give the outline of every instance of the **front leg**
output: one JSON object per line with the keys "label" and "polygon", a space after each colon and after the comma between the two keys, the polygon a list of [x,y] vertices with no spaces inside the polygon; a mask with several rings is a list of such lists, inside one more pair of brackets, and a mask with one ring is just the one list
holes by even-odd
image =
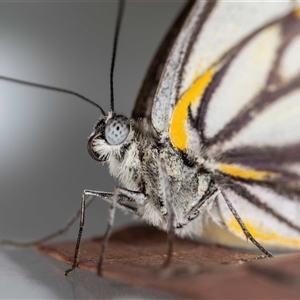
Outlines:
{"label": "front leg", "polygon": [[241,218],[224,192],[215,184],[213,180],[211,180],[206,191],[202,197],[198,201],[189,211],[186,215],[183,222],[176,225],[177,228],[181,228],[196,218],[205,211],[212,201],[220,194],[221,194],[228,206],[231,212],[236,220],[243,231],[247,239],[248,239],[267,257],[273,257],[273,255],[260,244],[251,234],[245,225]]}
{"label": "front leg", "polygon": [[[221,193],[220,189],[217,186],[211,179],[209,179],[208,184],[204,193],[201,197],[197,197],[194,201],[193,205],[185,215],[182,221],[176,224],[176,228],[181,228],[183,227],[195,219],[205,211],[216,198],[219,193]],[[203,182],[199,182],[199,186],[202,186]]]}
{"label": "front leg", "polygon": [[126,204],[126,201],[134,202],[138,205],[145,201],[146,199],[145,195],[141,193],[117,187],[114,192],[115,193],[111,193],[89,190],[84,190],[82,196],[81,201],[80,218],[80,222],[78,235],[74,253],[73,262],[71,268],[65,271],[66,276],[77,267],[78,261],[78,257],[80,246],[82,234],[84,226],[85,219],[86,197],[88,196],[97,197],[111,203],[109,214],[108,223],[107,227],[102,243],[101,252],[98,265],[98,275],[102,274],[101,273],[101,269],[106,246],[110,235],[112,226],[114,221],[115,209],[117,205],[125,211],[130,213],[137,214],[136,208]]}

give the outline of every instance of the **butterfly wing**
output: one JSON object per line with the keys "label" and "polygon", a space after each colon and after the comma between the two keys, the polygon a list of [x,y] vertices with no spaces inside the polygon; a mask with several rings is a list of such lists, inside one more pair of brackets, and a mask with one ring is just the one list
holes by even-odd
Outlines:
{"label": "butterfly wing", "polygon": [[[221,1],[196,1],[185,18],[176,38],[173,35],[173,45],[169,44],[169,53],[160,66],[160,80],[155,82],[155,98],[146,101],[148,109],[145,116],[149,117],[149,102],[152,106],[151,118],[153,125],[163,138],[170,139],[174,147],[183,152],[198,156],[204,154],[211,159],[212,172],[216,181],[228,197],[255,238],[267,245],[278,247],[300,248],[300,62],[298,58],[300,51],[300,9],[295,8],[295,2],[260,3],[250,2],[237,3]],[[212,219],[221,227],[227,229],[238,237],[244,238],[243,233],[220,195],[211,213]],[[216,235],[209,238],[221,241]],[[232,244],[228,239],[225,243]]]}
{"label": "butterfly wing", "polygon": [[[236,209],[249,230],[257,240],[269,247],[284,248],[300,248],[300,61],[296,59],[300,50],[300,22],[298,11],[296,10],[284,16],[279,16],[254,29],[228,51],[226,50],[222,57],[211,64],[186,90],[176,106],[171,119],[171,126],[180,101],[186,101],[186,106],[191,112],[185,116],[193,121],[183,123],[182,129],[187,137],[185,143],[181,143],[183,134],[179,136],[175,130],[172,138],[172,126],[170,131],[171,140],[176,142],[185,151],[190,145],[189,138],[193,139],[192,131],[187,124],[194,124],[200,135],[200,141],[205,147],[207,156],[215,159],[216,181],[220,183],[221,187]],[[225,226],[230,231],[244,240],[244,235],[220,194],[217,203],[218,207],[212,215],[213,220],[221,226]],[[185,100],[192,89],[197,90],[196,97]]]}
{"label": "butterfly wing", "polygon": [[239,43],[247,36],[267,23],[286,14],[291,8],[291,3],[287,2],[279,4],[269,3],[230,3],[223,1],[218,2],[214,1],[196,1],[185,21],[177,38],[171,50],[163,71],[155,96],[154,103],[152,109],[152,122],[157,131],[163,134],[169,132],[169,127],[174,109],[175,105],[179,100],[184,92],[188,90],[199,76],[207,71],[212,65],[221,60],[224,55]]}
{"label": "butterfly wing", "polygon": [[[265,245],[276,248],[300,248],[300,62],[297,58],[300,52],[300,25],[299,10],[296,10],[286,16],[264,27],[235,49],[234,53],[219,70],[220,78],[216,75],[213,80],[218,82],[218,86],[210,94],[203,98],[198,111],[198,126],[210,157],[217,157],[216,167],[218,180],[223,183],[225,193],[239,213],[246,226],[256,239]],[[243,239],[244,235],[221,196],[218,196],[218,202],[220,221],[233,233]]]}
{"label": "butterfly wing", "polygon": [[139,118],[151,118],[151,109],[153,105],[154,96],[158,86],[167,59],[170,51],[186,20],[193,6],[195,1],[188,1],[170,29],[156,53],[152,62],[147,72],[140,90],[132,113],[132,117],[136,119]]}

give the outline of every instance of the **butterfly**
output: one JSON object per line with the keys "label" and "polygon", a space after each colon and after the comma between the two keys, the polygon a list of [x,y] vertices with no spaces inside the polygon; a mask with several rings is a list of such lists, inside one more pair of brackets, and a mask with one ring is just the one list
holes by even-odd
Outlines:
{"label": "butterfly", "polygon": [[245,229],[260,244],[269,249],[300,249],[300,62],[297,58],[300,51],[300,8],[293,2],[270,3],[210,1],[188,1],[158,51],[150,67],[136,101],[131,119],[116,113],[113,107],[98,120],[88,141],[89,154],[96,160],[107,164],[111,175],[116,178],[119,187],[115,193],[86,190],[83,198],[88,195],[101,198],[109,202],[115,201],[120,209],[138,216],[153,225],[168,230],[171,216],[176,235],[203,237],[211,241],[231,246],[252,246],[245,237]]}
{"label": "butterfly", "polygon": [[[108,164],[109,171],[120,183],[116,193],[110,193],[85,190],[83,200],[87,196],[99,197],[110,202],[116,201],[120,208],[140,217],[155,226],[168,230],[171,222],[176,233],[183,236],[204,236],[214,242],[235,246],[246,244],[248,238],[267,255],[272,256],[262,245],[274,249],[300,249],[300,175],[299,170],[300,138],[300,63],[295,61],[299,51],[300,11],[287,2],[279,4],[235,3],[212,1],[191,1],[185,7],[158,52],[149,70],[136,102],[131,119],[115,113],[113,108],[99,119],[88,141],[89,154],[97,161]],[[72,269],[76,265],[76,257]]]}

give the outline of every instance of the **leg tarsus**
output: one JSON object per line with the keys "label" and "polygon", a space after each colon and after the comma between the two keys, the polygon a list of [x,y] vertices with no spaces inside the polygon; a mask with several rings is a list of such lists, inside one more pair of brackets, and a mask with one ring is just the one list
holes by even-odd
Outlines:
{"label": "leg tarsus", "polygon": [[102,268],[105,252],[112,229],[114,221],[116,207],[118,195],[120,193],[120,189],[118,188],[116,188],[114,192],[111,204],[109,211],[109,214],[107,228],[102,241],[101,246],[101,250],[97,267],[97,272],[98,276],[102,276]]}
{"label": "leg tarsus", "polygon": [[82,195],[81,203],[80,216],[80,223],[79,230],[76,243],[73,260],[72,267],[65,271],[65,276],[66,276],[77,267],[78,263],[78,257],[80,246],[82,234],[84,226],[85,216],[85,199],[86,191],[84,191]]}
{"label": "leg tarsus", "polygon": [[229,200],[224,192],[222,190],[222,195],[226,203],[234,217],[243,231],[248,241],[248,238],[265,256],[271,258],[273,257],[272,253],[270,252],[261,245],[251,234],[246,227],[240,216],[239,216],[237,212],[230,201]]}
{"label": "leg tarsus", "polygon": [[170,184],[164,160],[161,160],[159,166],[159,176],[162,183],[163,194],[165,199],[163,199],[166,204],[169,218],[168,221],[168,245],[167,256],[165,261],[162,265],[161,267],[164,268],[168,268],[171,263],[173,255],[174,246],[175,240],[175,212],[173,207]]}
{"label": "leg tarsus", "polygon": [[[71,268],[65,271],[66,276],[78,266],[78,257],[82,234],[84,226],[85,208],[85,196],[89,196],[102,198],[111,203],[109,214],[108,223],[106,231],[103,238],[97,269],[97,275],[101,276],[102,265],[105,252],[109,237],[110,237],[114,220],[115,212],[118,201],[124,201],[124,196],[133,202],[137,200],[140,201],[146,197],[141,193],[136,192],[123,189],[117,187],[113,193],[100,192],[91,190],[84,190],[82,197],[81,203],[80,216],[80,225],[76,244],[75,249],[73,261]],[[133,209],[130,209],[124,206],[125,211],[133,212]],[[121,207],[123,205],[120,203]]]}
{"label": "leg tarsus", "polygon": [[[78,218],[80,216],[81,210],[78,210],[68,221],[63,227],[56,231],[42,238],[35,241],[29,242],[17,242],[9,240],[5,240],[1,241],[1,245],[22,248],[28,248],[37,246],[52,240],[57,237],[61,236],[62,235],[69,230],[69,229],[74,223]],[[86,205],[84,206],[88,207],[94,199],[94,197],[89,197],[86,201]]]}
{"label": "leg tarsus", "polygon": [[174,230],[170,230],[168,233],[168,246],[167,255],[166,259],[162,265],[161,268],[166,268],[170,266],[173,256],[174,247],[175,241],[175,228]]}

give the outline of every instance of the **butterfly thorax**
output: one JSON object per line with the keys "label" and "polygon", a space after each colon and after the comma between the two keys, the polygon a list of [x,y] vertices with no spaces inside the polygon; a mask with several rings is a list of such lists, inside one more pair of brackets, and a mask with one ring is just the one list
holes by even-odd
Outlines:
{"label": "butterfly thorax", "polygon": [[[145,200],[141,203],[137,203],[137,214],[145,220],[154,225],[166,228],[168,220],[168,206],[164,197],[166,188],[170,189],[172,205],[176,216],[176,223],[178,228],[184,227],[194,218],[188,213],[197,205],[209,188],[210,178],[202,163],[198,163],[203,160],[190,158],[171,146],[169,140],[163,140],[156,131],[148,120],[144,119],[138,120],[131,120],[131,132],[126,141],[118,152],[112,152],[107,162],[109,167],[110,172],[118,181],[120,187],[133,191],[141,193],[145,196]],[[165,162],[166,171],[169,184],[168,187],[162,185],[162,181],[159,174],[159,165],[162,160]],[[197,213],[201,212],[206,209],[206,205],[204,205]],[[183,233],[186,230],[179,230]],[[191,233],[190,228],[187,232]]]}

